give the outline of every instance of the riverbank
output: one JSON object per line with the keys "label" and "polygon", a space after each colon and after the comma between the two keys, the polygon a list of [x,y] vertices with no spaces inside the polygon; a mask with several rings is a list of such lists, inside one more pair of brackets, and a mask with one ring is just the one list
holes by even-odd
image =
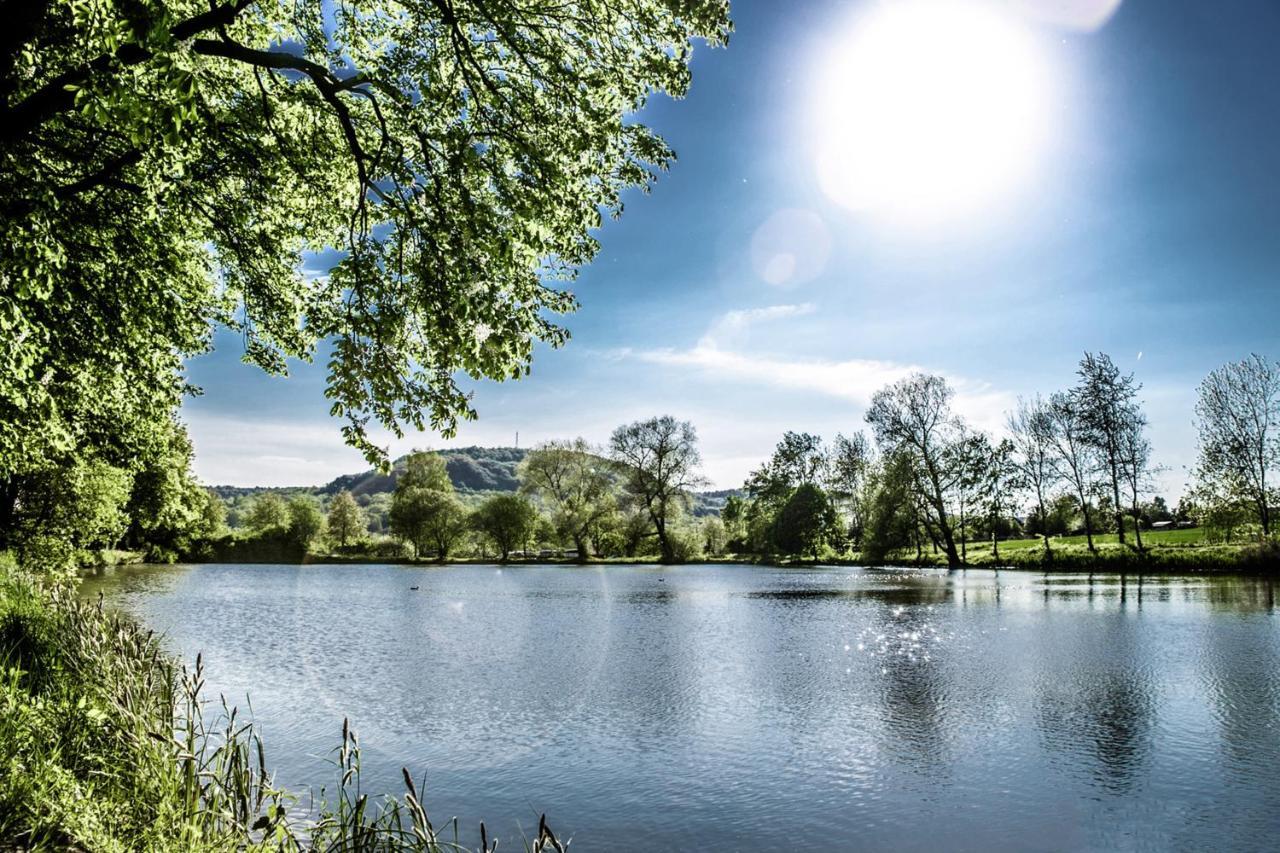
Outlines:
{"label": "riverbank", "polygon": [[[0,553],[0,850],[58,849],[105,851],[363,849],[429,851],[456,850],[457,827],[433,828],[417,798],[416,789],[407,771],[405,797],[372,803],[360,795],[359,740],[344,724],[342,742],[334,751],[337,782],[327,800],[297,819],[297,807],[306,799],[272,787],[264,747],[255,730],[224,704],[211,718],[202,710],[200,660],[191,671],[164,653],[153,633],[123,615],[78,600],[72,583],[30,576]],[[530,849],[559,849],[559,844],[543,823]]]}
{"label": "riverbank", "polygon": [[[1228,544],[1154,543],[1138,551],[1135,547],[1098,537],[1092,550],[1082,542],[1052,540],[1047,551],[1040,540],[1010,540],[993,549],[990,542],[968,543],[963,568],[987,568],[1009,570],[1132,574],[1236,573],[1243,574],[1280,574],[1280,545],[1273,543]],[[310,553],[287,559],[200,559],[186,561],[191,563],[232,564],[280,564],[395,565],[429,567],[456,565],[504,565],[513,566],[568,565],[599,566],[645,563],[661,565],[657,555],[597,558],[582,562],[560,558],[518,558],[503,563],[497,559],[476,557],[437,559],[325,553]],[[728,554],[686,560],[683,564],[754,564],[784,566],[831,565],[857,567],[905,566],[947,568],[946,555],[929,549],[917,556],[913,551],[899,552],[882,561],[865,560],[858,554],[839,556],[829,554],[816,561],[755,554]]]}
{"label": "riverbank", "polygon": [[[333,774],[324,758],[334,720],[350,714],[367,743],[364,791],[399,793],[399,764],[426,771],[435,814],[458,815],[466,828],[484,816],[519,851],[520,824],[537,825],[537,809],[550,808],[581,850],[664,850],[817,851],[858,846],[886,850],[926,848],[942,837],[978,850],[1032,849],[1065,808],[1072,818],[1066,849],[1122,849],[1137,836],[1159,849],[1262,849],[1273,835],[1280,741],[1265,702],[1280,673],[1274,582],[1241,576],[1152,577],[1024,572],[775,568],[760,566],[445,566],[204,566],[126,569],[93,585],[109,602],[169,631],[166,644],[187,654],[209,648],[208,683],[232,696],[251,691],[279,779],[300,786],[324,784]],[[1120,738],[1109,752],[1097,749],[1099,733]]]}

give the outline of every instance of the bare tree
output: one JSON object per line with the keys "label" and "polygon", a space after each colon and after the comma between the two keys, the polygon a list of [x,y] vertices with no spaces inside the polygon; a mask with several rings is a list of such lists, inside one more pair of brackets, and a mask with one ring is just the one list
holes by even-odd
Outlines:
{"label": "bare tree", "polygon": [[1264,536],[1270,536],[1272,529],[1272,492],[1268,486],[1268,476],[1280,463],[1280,364],[1269,362],[1260,355],[1254,354],[1240,362],[1227,364],[1212,372],[1201,382],[1196,410],[1199,441],[1198,478],[1227,489],[1253,503]]}
{"label": "bare tree", "polygon": [[1131,417],[1124,426],[1119,438],[1119,454],[1122,474],[1130,499],[1130,507],[1134,523],[1136,547],[1142,551],[1140,497],[1143,492],[1150,488],[1152,471],[1150,465],[1151,446],[1146,434],[1147,419],[1135,408],[1130,411]]}
{"label": "bare tree", "polygon": [[1084,437],[1084,427],[1075,401],[1071,395],[1061,392],[1052,395],[1047,406],[1047,411],[1051,424],[1052,464],[1060,479],[1068,482],[1080,502],[1089,551],[1095,550],[1089,500],[1089,494],[1092,490],[1092,479],[1096,463],[1090,446]]}
{"label": "bare tree", "polygon": [[1013,448],[1011,463],[1017,471],[1019,483],[1033,493],[1041,524],[1043,541],[1046,553],[1051,553],[1047,522],[1046,497],[1061,478],[1053,463],[1054,449],[1054,420],[1048,403],[1037,395],[1029,401],[1020,397],[1014,411],[1008,414],[1007,423]]}
{"label": "bare tree", "polygon": [[668,415],[617,427],[612,435],[610,445],[611,456],[623,473],[624,488],[647,512],[655,528],[663,562],[674,562],[676,558],[668,526],[678,512],[687,506],[690,499],[689,491],[705,483],[698,473],[701,460],[697,445],[696,431],[689,421],[678,421]]}
{"label": "bare tree", "polygon": [[948,469],[954,471],[954,491],[960,540],[961,561],[967,563],[967,542],[972,510],[982,502],[991,472],[990,467],[992,448],[989,438],[983,432],[971,432],[961,425],[956,439],[946,453]]}
{"label": "bare tree", "polygon": [[1096,452],[1111,486],[1119,543],[1125,543],[1124,514],[1120,491],[1124,476],[1122,446],[1125,434],[1137,413],[1137,393],[1140,389],[1132,374],[1123,375],[1106,353],[1091,354],[1086,352],[1079,365],[1080,384],[1071,391],[1083,429],[1082,436]]}
{"label": "bare tree", "polygon": [[948,515],[947,498],[956,484],[956,473],[947,463],[948,454],[957,439],[958,423],[949,406],[953,392],[942,377],[916,373],[876,392],[865,417],[873,429],[882,453],[903,452],[911,458],[920,495],[928,511],[923,520],[932,537],[941,540],[950,567],[959,567],[962,563]]}
{"label": "bare tree", "polygon": [[981,505],[985,511],[992,538],[993,560],[999,562],[999,529],[1001,520],[1006,517],[1021,481],[1021,471],[1014,461],[1014,444],[1010,439],[1004,439],[994,445],[986,441],[984,435],[984,445],[983,475],[980,481],[979,494]]}

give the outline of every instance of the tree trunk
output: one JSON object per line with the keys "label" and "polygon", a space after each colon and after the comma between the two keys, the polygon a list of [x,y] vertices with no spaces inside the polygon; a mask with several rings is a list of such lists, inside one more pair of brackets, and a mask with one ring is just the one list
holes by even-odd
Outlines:
{"label": "tree trunk", "polygon": [[964,562],[956,548],[954,541],[949,536],[949,530],[944,534],[947,537],[945,543],[948,563],[948,567],[953,569],[963,566]]}
{"label": "tree trunk", "polygon": [[664,563],[675,563],[675,558],[674,550],[669,541],[665,528],[665,519],[661,519],[655,515],[653,517],[660,548],[660,560]]}
{"label": "tree trunk", "polygon": [[9,546],[16,520],[16,505],[19,488],[18,480],[14,478],[8,478],[0,482],[0,550],[6,550]]}
{"label": "tree trunk", "polygon": [[1135,500],[1132,508],[1133,514],[1133,518],[1135,525],[1135,533],[1136,547],[1138,551],[1143,551],[1143,546],[1140,527],[1139,507],[1135,496]]}
{"label": "tree trunk", "polygon": [[949,568],[957,568],[964,563],[956,546],[953,532],[946,520],[945,507],[939,502],[934,508],[939,513],[938,525]]}
{"label": "tree trunk", "polygon": [[1120,500],[1119,479],[1119,472],[1114,461],[1111,463],[1112,471],[1112,477],[1114,509],[1118,530],[1118,541],[1120,545],[1124,545],[1126,541],[1124,527],[1124,514]]}
{"label": "tree trunk", "polygon": [[1042,528],[1042,536],[1046,554],[1051,553],[1051,550],[1047,528],[1047,516],[1042,497],[1038,502],[1038,506]]}
{"label": "tree trunk", "polygon": [[1089,510],[1089,505],[1082,489],[1079,494],[1084,521],[1089,552],[1092,552],[1096,550],[1093,542],[1091,520]]}

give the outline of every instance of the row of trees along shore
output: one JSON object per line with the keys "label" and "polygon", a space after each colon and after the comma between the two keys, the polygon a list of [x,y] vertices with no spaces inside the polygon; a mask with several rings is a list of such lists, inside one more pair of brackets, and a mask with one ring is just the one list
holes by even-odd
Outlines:
{"label": "row of trees along shore", "polygon": [[1195,412],[1200,444],[1190,489],[1173,512],[1153,491],[1156,474],[1138,382],[1102,353],[1086,353],[1079,363],[1076,383],[1066,390],[1019,399],[998,436],[976,429],[953,410],[953,391],[942,376],[915,373],[875,392],[865,416],[872,438],[860,430],[826,445],[815,434],[788,432],[770,459],[747,478],[744,498],[730,498],[722,513],[730,550],[761,555],[853,556],[872,563],[912,553],[920,560],[928,548],[951,566],[965,565],[975,538],[990,544],[990,558],[999,563],[1001,540],[1038,536],[1046,559],[1052,559],[1055,535],[1082,533],[1087,552],[1098,554],[1097,537],[1113,533],[1122,548],[1144,552],[1143,530],[1153,522],[1202,524],[1209,539],[1272,541],[1277,494],[1273,479],[1280,462],[1280,366],[1258,355],[1214,369],[1200,384]]}
{"label": "row of trees along shore", "polygon": [[[396,480],[388,515],[390,539],[370,538],[365,510],[348,490],[332,496],[325,519],[316,500],[306,495],[287,500],[274,491],[258,495],[249,506],[242,522],[250,537],[240,540],[241,551],[261,558],[293,549],[294,555],[322,542],[341,554],[401,557],[406,549],[413,557],[443,560],[458,555],[507,558],[569,546],[581,560],[595,556],[634,557],[657,555],[667,563],[695,558],[704,554],[706,527],[690,515],[694,490],[703,485],[696,432],[691,424],[664,415],[618,427],[606,448],[597,450],[582,439],[549,442],[529,452],[518,467],[519,491],[491,494],[468,506],[455,490],[441,456],[420,450],[406,457]],[[709,547],[715,554],[723,551],[723,536]]]}
{"label": "row of trees along shore", "polygon": [[[1086,556],[1098,557],[1104,537],[1129,554],[1146,553],[1151,527],[1198,527],[1198,542],[1263,542],[1274,535],[1275,476],[1280,457],[1280,366],[1256,355],[1213,371],[1201,383],[1195,412],[1200,444],[1191,487],[1174,508],[1153,492],[1156,477],[1138,383],[1104,354],[1086,353],[1079,364],[1076,383],[1066,390],[1019,399],[996,436],[972,427],[953,409],[953,391],[941,376],[916,373],[875,392],[865,416],[868,427],[826,442],[810,433],[787,432],[771,455],[723,505],[718,515],[693,515],[694,491],[704,485],[694,425],[665,415],[619,427],[602,449],[579,439],[548,442],[530,451],[517,468],[518,492],[491,494],[469,505],[455,491],[440,455],[419,451],[407,457],[390,500],[386,538],[370,537],[364,508],[346,491],[329,501],[327,544],[341,554],[424,558],[511,558],[566,551],[579,559],[656,557],[667,562],[733,555],[761,558],[942,561],[953,567],[970,563],[978,549],[982,562],[1001,562],[1000,544],[1016,542],[1024,556],[1031,538],[1039,543],[1042,562],[1076,546],[1058,538],[1077,533]],[[242,524],[264,540],[303,550],[316,544],[325,522],[314,499],[263,493],[250,505]]]}

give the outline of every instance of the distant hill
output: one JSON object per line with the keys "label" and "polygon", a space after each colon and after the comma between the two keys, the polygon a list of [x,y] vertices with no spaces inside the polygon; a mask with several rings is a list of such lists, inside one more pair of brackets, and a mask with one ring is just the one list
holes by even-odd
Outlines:
{"label": "distant hill", "polygon": [[[481,447],[467,447],[434,452],[444,458],[450,478],[456,490],[461,492],[514,491],[519,487],[515,473],[517,465],[525,456],[528,450],[512,447],[485,448]],[[400,472],[404,471],[404,456],[395,462],[391,473],[383,474],[374,469],[358,474],[342,475],[316,491],[322,494],[331,495],[348,489],[356,496],[393,491]]]}
{"label": "distant hill", "polygon": [[[519,487],[515,469],[528,452],[525,448],[507,447],[472,447],[434,451],[444,458],[449,476],[456,490],[464,495],[493,492],[513,492]],[[215,486],[211,490],[224,500],[231,502],[264,491],[275,491],[286,494],[309,494],[326,499],[345,489],[366,501],[378,495],[392,492],[400,473],[404,470],[405,462],[402,456],[393,465],[391,472],[384,474],[375,469],[340,476],[322,486],[282,488]],[[728,496],[742,493],[738,490],[720,490],[696,493],[693,513],[698,516],[718,514]]]}

